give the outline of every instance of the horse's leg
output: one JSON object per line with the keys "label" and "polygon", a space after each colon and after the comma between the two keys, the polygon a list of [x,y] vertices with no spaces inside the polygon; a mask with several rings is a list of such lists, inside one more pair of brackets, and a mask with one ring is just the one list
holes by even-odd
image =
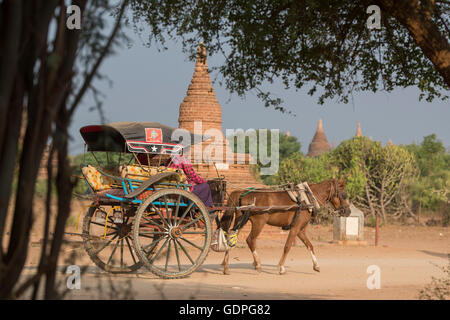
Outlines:
{"label": "horse's leg", "polygon": [[256,251],[256,240],[258,236],[261,232],[267,220],[263,215],[258,215],[260,216],[254,216],[250,218],[250,220],[252,224],[251,230],[246,240],[248,246],[252,253],[254,261],[253,264],[255,268],[258,272],[261,272],[261,264],[260,259]]}
{"label": "horse's leg", "polygon": [[[231,225],[235,212],[232,210],[227,210],[222,217],[220,221],[220,227],[226,231],[229,232]],[[229,262],[230,250],[232,249],[227,249],[224,255],[224,258],[221,264],[223,267],[223,274],[228,275],[230,274],[229,269]]]}
{"label": "horse's leg", "polygon": [[309,240],[306,235],[306,225],[304,228],[300,229],[300,230],[297,235],[302,241],[305,245],[311,256],[313,264],[313,270],[320,272],[320,268],[316,257],[315,255],[313,246]]}
{"label": "horse's leg", "polygon": [[281,275],[285,273],[286,273],[286,271],[284,265],[288,254],[290,250],[295,239],[295,237],[298,232],[298,227],[295,227],[291,228],[286,241],[284,248],[283,254],[278,265],[279,273]]}
{"label": "horse's leg", "polygon": [[228,249],[225,253],[224,258],[222,263],[223,269],[223,274],[228,275],[230,274],[229,269],[229,261],[230,249]]}

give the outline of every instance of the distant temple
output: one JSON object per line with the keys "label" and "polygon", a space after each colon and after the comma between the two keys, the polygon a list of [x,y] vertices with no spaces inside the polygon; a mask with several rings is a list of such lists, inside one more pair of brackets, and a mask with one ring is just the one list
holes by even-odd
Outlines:
{"label": "distant temple", "polygon": [[[204,133],[208,130],[212,129],[216,129],[220,136],[217,140],[202,142],[200,147],[202,152],[207,148],[211,148],[211,156],[208,160],[203,158],[200,162],[195,151],[196,146],[191,146],[191,162],[197,173],[207,179],[215,178],[219,175],[225,176],[228,190],[260,185],[250,170],[250,155],[233,153],[226,138],[223,134],[222,127],[222,116],[221,107],[216,97],[214,89],[211,83],[206,56],[206,50],[203,44],[199,45],[194,73],[186,95],[179,108],[179,127],[194,133],[195,121],[201,122],[201,132]],[[216,150],[220,150],[222,154],[215,154]],[[226,160],[227,154],[232,163]],[[236,164],[239,159],[240,164]]]}
{"label": "distant temple", "polygon": [[322,122],[322,119],[319,119],[318,124],[318,126],[315,134],[309,146],[307,156],[310,157],[318,156],[330,151],[330,145],[325,135]]}
{"label": "distant temple", "polygon": [[355,135],[355,137],[359,137],[363,136],[362,133],[361,129],[360,122],[358,122],[357,129]]}

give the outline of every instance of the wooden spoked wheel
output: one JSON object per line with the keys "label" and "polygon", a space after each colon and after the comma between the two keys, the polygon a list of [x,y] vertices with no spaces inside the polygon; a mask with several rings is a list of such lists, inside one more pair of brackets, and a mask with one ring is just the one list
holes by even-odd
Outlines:
{"label": "wooden spoked wheel", "polygon": [[133,227],[133,235],[136,253],[147,269],[162,278],[181,278],[190,275],[204,262],[209,251],[211,239],[211,222],[206,207],[198,197],[191,193],[181,189],[164,189],[154,193],[141,204],[137,211]]}
{"label": "wooden spoked wheel", "polygon": [[[135,271],[143,265],[134,251],[133,239],[131,231],[133,217],[124,214],[121,207],[107,206],[101,206],[91,206],[85,216],[83,224],[83,240],[85,248],[92,261],[100,268],[105,271],[112,273],[127,273]],[[114,213],[118,213],[119,210],[123,213],[121,222],[114,218]]]}

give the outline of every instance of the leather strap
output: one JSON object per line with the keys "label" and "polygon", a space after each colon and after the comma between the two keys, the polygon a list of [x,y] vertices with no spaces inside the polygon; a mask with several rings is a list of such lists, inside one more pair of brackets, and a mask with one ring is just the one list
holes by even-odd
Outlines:
{"label": "leather strap", "polygon": [[300,202],[299,207],[295,212],[294,216],[289,226],[280,227],[283,228],[281,229],[286,231],[291,229],[295,224],[298,219],[299,216],[301,211],[301,204]]}

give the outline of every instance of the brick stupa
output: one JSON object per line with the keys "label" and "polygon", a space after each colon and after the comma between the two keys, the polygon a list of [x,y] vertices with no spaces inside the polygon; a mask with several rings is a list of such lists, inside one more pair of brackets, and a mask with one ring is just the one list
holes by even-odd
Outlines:
{"label": "brick stupa", "polygon": [[322,119],[319,119],[317,130],[309,146],[308,152],[306,156],[311,157],[322,155],[330,150],[330,145],[325,135],[322,122]]}
{"label": "brick stupa", "polygon": [[[211,130],[215,130],[218,135],[207,141],[191,146],[191,161],[193,166],[197,173],[206,179],[217,178],[218,174],[225,177],[227,184],[227,190],[231,191],[235,189],[257,186],[262,186],[251,173],[250,160],[249,154],[241,154],[233,153],[229,145],[228,140],[224,137],[222,129],[222,112],[213,87],[208,70],[205,47],[202,43],[199,45],[194,73],[190,84],[188,88],[186,96],[180,106],[179,113],[179,127],[194,133],[195,122],[201,123],[201,134],[210,135]],[[207,159],[203,158],[199,160],[199,149],[202,153],[207,148],[211,148]],[[214,152],[220,149],[222,154]]]}

